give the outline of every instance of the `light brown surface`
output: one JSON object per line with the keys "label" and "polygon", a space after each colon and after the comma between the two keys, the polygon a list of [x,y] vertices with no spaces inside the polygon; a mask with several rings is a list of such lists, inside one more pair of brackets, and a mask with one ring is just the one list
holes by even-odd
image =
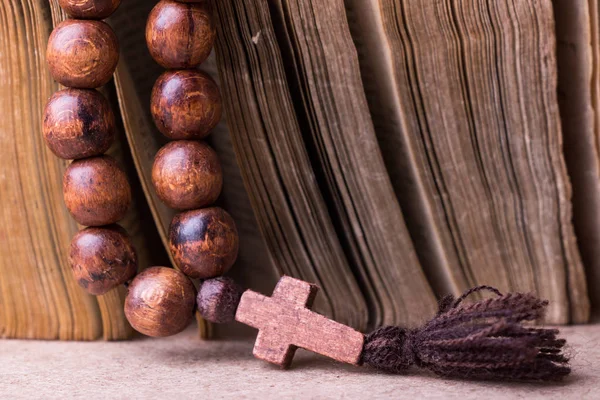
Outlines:
{"label": "light brown surface", "polygon": [[366,368],[343,365],[304,351],[298,352],[291,369],[286,371],[254,359],[251,355],[252,341],[199,341],[193,328],[170,339],[148,339],[125,342],[76,342],[0,341],[0,398],[86,398],[128,399],[132,398],[209,399],[227,398],[236,399],[354,398],[359,399],[400,398],[487,399],[506,398],[549,399],[596,399],[600,384],[597,371],[600,364],[600,326],[564,328],[572,347],[574,374],[565,383],[556,385],[474,382],[441,379],[429,374],[412,371],[407,377],[382,374]]}

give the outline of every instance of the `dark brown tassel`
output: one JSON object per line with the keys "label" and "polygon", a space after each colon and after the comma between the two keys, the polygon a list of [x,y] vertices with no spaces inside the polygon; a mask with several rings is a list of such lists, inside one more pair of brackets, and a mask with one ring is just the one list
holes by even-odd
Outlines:
{"label": "dark brown tassel", "polygon": [[[397,373],[405,372],[412,365],[428,369],[442,376],[471,379],[522,380],[557,381],[570,373],[569,360],[561,353],[567,341],[557,338],[558,330],[524,326],[521,322],[538,320],[543,317],[548,302],[541,300],[530,294],[513,293],[502,295],[496,288],[481,286],[469,290],[456,300],[450,295],[441,300],[438,314],[421,328],[411,330],[392,326],[380,328],[366,337],[362,357],[363,363],[388,372]],[[493,292],[496,297],[467,304],[461,304],[471,294],[485,290]]]}

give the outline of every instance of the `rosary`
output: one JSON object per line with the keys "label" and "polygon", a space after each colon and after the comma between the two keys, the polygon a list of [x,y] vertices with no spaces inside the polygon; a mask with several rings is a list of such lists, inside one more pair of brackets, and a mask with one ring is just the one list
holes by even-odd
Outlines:
{"label": "rosary", "polygon": [[[482,286],[471,289],[457,299],[450,295],[442,299],[436,316],[419,328],[384,327],[366,335],[309,310],[319,289],[314,285],[285,276],[278,283],[271,297],[243,290],[231,279],[223,276],[235,263],[240,243],[233,218],[222,208],[211,206],[219,197],[223,183],[223,175],[217,153],[202,141],[219,122],[222,112],[220,92],[214,80],[196,68],[210,55],[215,39],[215,24],[208,0],[161,0],[150,13],[145,33],[148,48],[153,58],[167,70],[157,79],[151,95],[151,113],[159,131],[172,140],[157,153],[152,171],[152,180],[159,199],[178,212],[169,227],[169,247],[178,268],[151,267],[136,275],[138,269],[136,252],[125,230],[116,224],[125,214],[131,202],[131,190],[124,172],[114,159],[104,154],[113,143],[115,132],[115,117],[107,100],[96,89],[111,80],[119,59],[119,47],[115,33],[102,19],[111,15],[119,6],[121,0],[59,0],[60,5],[72,18],[56,26],[48,41],[47,60],[53,79],[67,87],[51,97],[44,111],[43,132],[47,145],[57,157],[73,161],[65,171],[63,185],[64,202],[75,220],[86,227],[72,239],[69,257],[75,279],[89,293],[99,296],[122,284],[128,285],[124,314],[133,328],[147,336],[160,337],[177,334],[189,325],[196,310],[208,321],[215,323],[238,321],[259,330],[254,349],[255,357],[285,368],[290,365],[296,349],[303,348],[345,363],[369,366],[392,373],[403,373],[411,366],[426,368],[442,376],[471,379],[528,380],[557,381],[570,373],[567,357],[562,353],[566,340],[558,338],[558,330],[533,327],[526,322],[542,319],[547,303],[530,294],[511,293],[504,295],[494,288]],[[494,297],[465,304],[465,298],[482,291],[491,291]],[[189,278],[202,280],[198,291]]]}

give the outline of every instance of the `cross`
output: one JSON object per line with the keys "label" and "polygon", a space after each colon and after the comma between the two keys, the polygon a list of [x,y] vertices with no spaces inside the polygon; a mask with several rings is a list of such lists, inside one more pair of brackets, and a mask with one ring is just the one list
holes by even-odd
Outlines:
{"label": "cross", "polygon": [[285,276],[280,279],[271,298],[249,290],[242,295],[236,314],[236,320],[260,330],[252,353],[258,358],[285,368],[289,367],[297,348],[303,348],[342,362],[359,365],[364,341],[363,334],[347,326],[331,320],[310,310],[318,290],[317,286],[289,277]]}

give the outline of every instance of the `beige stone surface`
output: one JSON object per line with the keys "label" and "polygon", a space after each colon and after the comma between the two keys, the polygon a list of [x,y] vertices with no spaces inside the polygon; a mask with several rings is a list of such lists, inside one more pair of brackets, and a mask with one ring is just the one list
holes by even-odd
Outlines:
{"label": "beige stone surface", "polygon": [[338,399],[422,398],[459,399],[519,399],[600,399],[600,325],[583,327],[565,328],[564,333],[569,340],[574,374],[562,384],[533,384],[474,382],[441,379],[435,376],[417,371],[401,376],[382,374],[370,369],[342,365],[304,351],[298,351],[291,370],[283,371],[254,359],[251,354],[252,344],[248,339],[203,342],[198,340],[191,329],[175,337],[163,339],[140,339],[129,342],[78,342],[0,341],[0,399],[38,398],[43,399],[193,399],[197,400],[226,398],[239,399]]}

